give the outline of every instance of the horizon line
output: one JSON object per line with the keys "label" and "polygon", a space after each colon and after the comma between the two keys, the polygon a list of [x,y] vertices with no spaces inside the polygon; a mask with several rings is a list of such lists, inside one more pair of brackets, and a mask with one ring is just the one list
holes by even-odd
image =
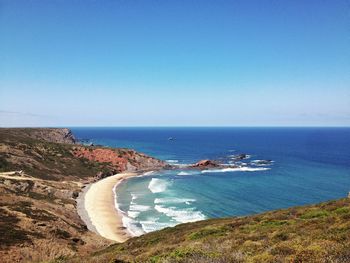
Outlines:
{"label": "horizon line", "polygon": [[350,128],[350,126],[342,125],[323,126],[321,125],[264,125],[258,125],[254,126],[246,125],[218,125],[216,126],[202,125],[158,125],[113,125],[109,126],[101,125],[92,126],[88,125],[78,125],[80,126],[62,125],[53,126],[0,126],[0,128]]}

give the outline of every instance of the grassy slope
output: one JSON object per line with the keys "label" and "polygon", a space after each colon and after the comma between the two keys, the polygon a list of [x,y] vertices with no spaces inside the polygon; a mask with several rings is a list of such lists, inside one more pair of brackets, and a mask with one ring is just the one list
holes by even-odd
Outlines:
{"label": "grassy slope", "polygon": [[[350,262],[350,202],[347,198],[313,206],[293,208],[248,217],[210,220],[176,226],[132,239],[122,244],[114,245],[105,250],[96,253],[83,259],[72,258],[66,260],[72,262],[242,262]],[[11,262],[49,258],[59,255],[69,255],[91,251],[94,245],[101,248],[97,243],[98,238],[85,230],[75,211],[72,192],[79,190],[79,186],[74,184],[70,180],[76,181],[83,177],[91,177],[106,167],[99,164],[75,158],[70,151],[74,145],[53,143],[31,138],[26,134],[27,130],[10,130],[0,129],[0,171],[23,170],[29,175],[37,178],[53,180],[34,183],[30,181],[0,180],[0,232],[1,242],[0,257],[4,263],[6,258]],[[70,181],[65,184],[61,180]]]}
{"label": "grassy slope", "polygon": [[[0,262],[36,262],[42,260],[49,260],[58,256],[77,255],[82,255],[95,250],[104,247],[111,242],[87,230],[77,213],[75,199],[81,190],[84,183],[94,181],[97,174],[108,175],[121,171],[122,167],[105,161],[97,161],[77,157],[72,153],[83,146],[73,144],[74,139],[68,129],[22,128],[10,129],[0,128],[0,172],[23,171],[9,178],[4,174],[0,174]],[[131,150],[125,149],[108,149],[108,153],[113,152],[112,156],[117,156],[127,161],[130,168],[142,170],[162,166],[162,162]],[[82,147],[86,150],[91,151],[95,149],[106,149],[108,148],[97,147]]]}
{"label": "grassy slope", "polygon": [[86,160],[75,158],[71,152],[74,145],[70,144],[55,143],[42,140],[34,139],[30,137],[30,129],[0,129],[0,172],[5,171],[22,170],[33,177],[50,180],[77,179],[95,176],[98,172],[105,169],[104,165],[94,162],[90,162]]}
{"label": "grassy slope", "polygon": [[[132,239],[122,244],[113,245],[107,249],[96,253],[92,256],[84,259],[84,262],[350,262],[350,199],[342,199],[311,206],[299,207],[282,210],[273,211],[257,215],[237,218],[215,219],[179,225]],[[69,262],[80,262],[75,259],[70,259]]]}
{"label": "grassy slope", "polygon": [[32,131],[43,129],[0,129],[0,172],[23,170],[25,174],[21,180],[0,177],[0,262],[34,262],[46,259],[50,259],[62,255],[73,255],[77,253],[85,253],[93,248],[100,248],[109,243],[102,238],[88,231],[76,212],[75,203],[75,198],[81,189],[80,181],[94,177],[97,173],[106,167],[102,164],[95,163],[74,157],[71,152],[73,145],[57,143],[31,138]]}

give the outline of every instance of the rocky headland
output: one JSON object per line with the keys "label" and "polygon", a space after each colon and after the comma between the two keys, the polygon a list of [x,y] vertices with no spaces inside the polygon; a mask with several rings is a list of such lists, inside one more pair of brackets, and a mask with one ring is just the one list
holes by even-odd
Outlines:
{"label": "rocky headland", "polygon": [[[177,169],[179,166],[171,165],[133,150],[80,145],[68,129],[51,129],[0,129],[0,261],[5,262],[121,262],[274,262],[332,262],[341,263],[350,261],[350,202],[348,198],[323,203],[316,205],[272,211],[257,215],[219,219],[213,219],[184,224],[146,234],[136,238],[131,238],[120,244],[113,244],[114,242],[90,231],[77,213],[77,198],[90,182],[94,182],[95,188],[101,188],[101,183],[108,184],[104,192],[113,193],[109,190],[116,182],[127,178],[126,173],[122,178],[110,175],[121,172],[141,172],[160,169]],[[213,160],[203,160],[187,166],[187,168],[205,170],[227,168],[227,165],[238,166],[250,156],[245,154],[230,156],[232,164]],[[259,166],[271,165],[272,160],[252,160],[248,164]],[[114,205],[110,199],[101,199],[97,193],[91,199]],[[98,193],[102,189],[93,189]],[[118,227],[120,231],[124,231],[123,227]],[[107,219],[100,216],[96,219]]]}
{"label": "rocky headland", "polygon": [[162,161],[133,150],[93,146],[84,146],[79,143],[69,129],[53,128],[17,128],[13,129],[3,128],[0,132],[0,252],[1,262],[34,262],[43,261],[62,256],[86,253],[110,245],[111,241],[89,231],[77,212],[76,199],[87,184],[120,172],[137,172],[161,169],[169,166]]}

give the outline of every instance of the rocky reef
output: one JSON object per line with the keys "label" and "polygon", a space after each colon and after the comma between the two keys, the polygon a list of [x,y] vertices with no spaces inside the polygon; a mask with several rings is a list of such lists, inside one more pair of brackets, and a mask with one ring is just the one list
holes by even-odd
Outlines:
{"label": "rocky reef", "polygon": [[222,166],[217,162],[212,160],[206,159],[204,160],[202,160],[196,163],[189,166],[189,168],[208,169],[211,168],[216,168]]}

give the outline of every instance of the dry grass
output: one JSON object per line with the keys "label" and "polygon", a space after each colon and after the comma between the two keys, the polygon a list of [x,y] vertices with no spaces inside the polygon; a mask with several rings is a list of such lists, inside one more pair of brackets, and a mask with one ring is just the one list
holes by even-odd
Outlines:
{"label": "dry grass", "polygon": [[[300,207],[274,211],[258,215],[238,218],[215,219],[180,225],[134,238],[122,244],[115,245],[84,258],[84,262],[185,262],[191,263],[196,262],[292,262],[328,262],[341,263],[350,262],[350,199],[342,199],[311,206]],[[70,258],[67,262],[79,262],[80,259]]]}

